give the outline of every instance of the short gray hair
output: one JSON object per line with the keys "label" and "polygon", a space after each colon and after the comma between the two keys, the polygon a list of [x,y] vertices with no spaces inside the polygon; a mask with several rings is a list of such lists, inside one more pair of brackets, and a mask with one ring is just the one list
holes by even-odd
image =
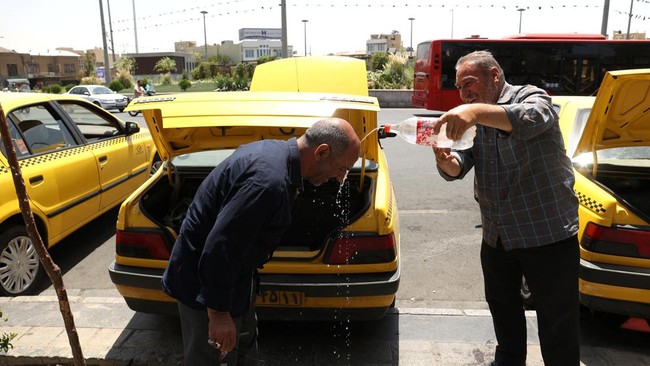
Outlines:
{"label": "short gray hair", "polygon": [[485,73],[488,74],[491,69],[495,66],[499,71],[500,76],[499,78],[500,82],[505,82],[505,75],[503,69],[494,57],[491,52],[485,50],[481,51],[475,51],[468,54],[459,58],[455,67],[457,71],[460,66],[466,63],[471,63],[475,65]]}
{"label": "short gray hair", "polygon": [[349,137],[346,134],[340,127],[337,120],[333,119],[324,119],[318,121],[308,128],[304,135],[307,147],[315,147],[321,144],[327,144],[332,151],[332,154],[339,155],[345,153],[350,143]]}

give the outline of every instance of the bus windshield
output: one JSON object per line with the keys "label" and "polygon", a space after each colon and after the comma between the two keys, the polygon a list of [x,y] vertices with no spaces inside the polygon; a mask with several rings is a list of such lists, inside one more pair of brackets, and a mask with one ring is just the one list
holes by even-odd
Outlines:
{"label": "bus windshield", "polygon": [[418,45],[414,70],[414,90],[412,101],[414,106],[427,109],[445,111],[462,103],[455,85],[455,64],[460,57],[476,50],[486,50],[492,53],[503,68],[507,82],[511,84],[532,84],[544,89],[551,95],[595,95],[605,72],[614,70],[643,68],[650,67],[650,41],[640,40],[613,40],[574,37],[542,38],[474,39],[440,40],[424,42]]}

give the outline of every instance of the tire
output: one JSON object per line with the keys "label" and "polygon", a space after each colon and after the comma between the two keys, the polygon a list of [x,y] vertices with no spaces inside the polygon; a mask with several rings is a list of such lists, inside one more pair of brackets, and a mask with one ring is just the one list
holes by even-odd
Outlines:
{"label": "tire", "polygon": [[139,113],[139,111],[135,110],[137,111],[129,111],[128,114],[133,117],[137,116]]}
{"label": "tire", "polygon": [[0,234],[0,294],[4,296],[10,296],[31,295],[37,292],[40,282],[44,279],[45,272],[40,262],[36,249],[23,226],[12,226]]}
{"label": "tire", "polygon": [[120,112],[120,113],[124,111],[124,108],[121,108],[117,110]]}

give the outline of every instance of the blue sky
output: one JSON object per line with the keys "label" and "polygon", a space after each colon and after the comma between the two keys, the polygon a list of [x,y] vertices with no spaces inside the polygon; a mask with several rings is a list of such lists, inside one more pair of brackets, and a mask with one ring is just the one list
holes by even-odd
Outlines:
{"label": "blue sky", "polygon": [[[320,55],[342,51],[363,50],[370,34],[400,32],[405,47],[430,39],[456,37],[462,38],[475,34],[492,38],[498,38],[518,33],[521,15],[522,33],[600,33],[604,0],[464,0],[286,0],[288,42],[298,54],[303,54],[306,28],[308,53]],[[155,52],[172,51],[174,41],[196,41],[198,46],[204,44],[202,9],[206,11],[207,44],[219,43],[224,40],[238,41],[238,29],[243,28],[281,28],[281,0],[238,0],[218,1],[196,0],[103,0],[106,30],[110,37],[108,8],[110,4],[110,23],[116,53],[135,53],[134,7],[139,52]],[[4,7],[0,31],[0,46],[26,52],[66,47],[85,49],[103,46],[99,6],[100,0],[21,0]],[[633,6],[630,32],[650,32],[650,0],[610,0],[608,35],[616,30],[627,31],[631,2]],[[518,8],[527,9],[521,13]]]}

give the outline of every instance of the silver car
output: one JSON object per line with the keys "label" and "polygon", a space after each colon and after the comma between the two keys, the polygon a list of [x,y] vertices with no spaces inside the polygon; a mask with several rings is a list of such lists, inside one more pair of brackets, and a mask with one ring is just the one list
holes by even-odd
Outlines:
{"label": "silver car", "polygon": [[67,93],[68,94],[78,95],[99,106],[107,110],[111,110],[116,109],[122,112],[129,102],[129,98],[112,90],[105,86],[101,85],[78,85],[70,89]]}

